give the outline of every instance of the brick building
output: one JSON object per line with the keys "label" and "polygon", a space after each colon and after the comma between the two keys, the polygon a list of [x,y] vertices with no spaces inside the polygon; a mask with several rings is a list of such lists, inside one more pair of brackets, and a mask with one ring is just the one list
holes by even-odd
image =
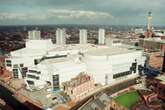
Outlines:
{"label": "brick building", "polygon": [[78,101],[84,96],[88,93],[92,91],[94,88],[94,79],[92,77],[85,73],[81,73],[78,75],[74,78],[73,78],[69,81],[65,82],[61,85],[63,85],[64,92],[71,97],[72,100],[77,101]]}

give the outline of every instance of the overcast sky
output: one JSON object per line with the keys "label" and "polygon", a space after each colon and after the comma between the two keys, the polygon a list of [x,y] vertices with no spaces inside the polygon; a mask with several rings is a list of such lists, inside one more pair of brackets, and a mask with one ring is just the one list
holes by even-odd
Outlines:
{"label": "overcast sky", "polygon": [[22,24],[20,25],[27,24],[110,24],[117,25],[121,24],[128,25],[145,25],[146,23],[146,19],[147,13],[148,11],[152,11],[153,17],[153,24],[156,25],[165,25],[165,0],[0,0],[0,25],[17,25]]}

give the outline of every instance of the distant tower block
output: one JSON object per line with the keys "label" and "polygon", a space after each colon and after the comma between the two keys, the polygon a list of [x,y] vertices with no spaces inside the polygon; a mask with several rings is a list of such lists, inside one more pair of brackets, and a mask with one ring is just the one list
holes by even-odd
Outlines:
{"label": "distant tower block", "polygon": [[152,15],[151,11],[148,12],[147,23],[147,30],[152,30]]}
{"label": "distant tower block", "polygon": [[105,30],[103,29],[99,29],[98,38],[98,44],[105,44]]}
{"label": "distant tower block", "polygon": [[58,45],[62,45],[66,44],[66,33],[65,29],[57,29],[56,32],[56,44]]}
{"label": "distant tower block", "polygon": [[148,12],[147,21],[147,37],[152,37],[152,15],[151,11]]}
{"label": "distant tower block", "polygon": [[80,29],[79,32],[79,43],[82,44],[87,44],[88,43],[87,40],[87,30],[83,29]]}
{"label": "distant tower block", "polygon": [[37,30],[32,30],[34,31],[28,31],[28,38],[31,40],[40,40],[41,38],[41,32]]}

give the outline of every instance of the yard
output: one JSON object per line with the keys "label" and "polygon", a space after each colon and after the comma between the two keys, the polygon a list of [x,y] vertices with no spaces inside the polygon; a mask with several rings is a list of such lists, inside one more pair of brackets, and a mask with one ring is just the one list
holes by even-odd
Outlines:
{"label": "yard", "polygon": [[131,108],[135,103],[139,101],[140,97],[137,91],[131,91],[120,95],[115,98],[115,101],[127,108],[130,109],[131,109]]}

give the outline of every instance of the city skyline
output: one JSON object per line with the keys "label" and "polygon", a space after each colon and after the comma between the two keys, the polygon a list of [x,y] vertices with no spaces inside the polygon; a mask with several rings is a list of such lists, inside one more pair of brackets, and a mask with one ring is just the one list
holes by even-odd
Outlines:
{"label": "city skyline", "polygon": [[39,0],[30,0],[26,1],[18,0],[1,0],[0,3],[0,25],[27,25],[38,24],[36,25],[45,24],[99,24],[120,25],[146,25],[147,19],[146,21],[148,11],[152,11],[154,17],[153,18],[153,25],[159,25],[163,26],[164,25],[164,21],[165,15],[162,14],[162,10],[164,10],[165,1],[163,0],[129,0],[121,0],[123,1],[115,0],[105,0],[104,2],[99,0],[65,0],[59,0],[61,1],[53,0],[46,0],[48,1],[43,0],[37,1]]}

